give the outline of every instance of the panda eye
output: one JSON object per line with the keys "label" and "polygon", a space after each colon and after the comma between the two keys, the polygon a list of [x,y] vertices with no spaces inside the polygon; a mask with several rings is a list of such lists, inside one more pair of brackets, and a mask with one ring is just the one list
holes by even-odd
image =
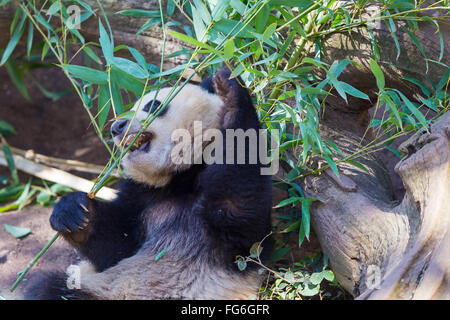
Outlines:
{"label": "panda eye", "polygon": [[[151,100],[144,106],[143,111],[145,112],[149,112],[153,113],[158,109],[161,104],[161,102],[157,100]],[[151,107],[151,111],[150,109]]]}

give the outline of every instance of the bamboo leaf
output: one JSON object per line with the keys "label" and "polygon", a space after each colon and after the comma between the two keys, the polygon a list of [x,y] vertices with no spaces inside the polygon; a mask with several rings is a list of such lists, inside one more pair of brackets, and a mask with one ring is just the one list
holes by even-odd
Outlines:
{"label": "bamboo leaf", "polygon": [[29,228],[19,227],[7,224],[4,224],[4,227],[7,232],[17,239],[23,238],[31,233],[31,231]]}
{"label": "bamboo leaf", "polygon": [[385,80],[384,75],[381,69],[376,61],[372,59],[370,59],[369,64],[372,71],[376,79],[377,87],[378,87],[380,91],[384,89],[385,85]]}
{"label": "bamboo leaf", "polygon": [[417,107],[415,107],[411,101],[402,93],[398,90],[394,89],[400,96],[405,104],[406,106],[411,112],[419,121],[424,128],[427,128],[428,126],[425,116],[419,111]]}
{"label": "bamboo leaf", "polygon": [[141,68],[138,64],[131,61],[127,59],[119,57],[112,57],[111,59],[111,63],[120,69],[129,74],[139,79],[143,79],[147,77],[149,75],[147,71]]}
{"label": "bamboo leaf", "polygon": [[5,63],[8,59],[17,45],[24,31],[24,24],[26,20],[26,15],[23,13],[22,19],[20,21],[13,33],[11,38],[3,52],[2,58],[0,62],[0,66],[4,65]]}
{"label": "bamboo leaf", "polygon": [[93,84],[102,84],[107,83],[108,79],[108,74],[105,72],[90,68],[82,66],[76,65],[63,65],[62,68],[64,69],[75,77],[83,80]]}
{"label": "bamboo leaf", "polygon": [[105,59],[107,63],[108,66],[109,64],[110,66],[113,55],[114,46],[109,37],[100,19],[99,20],[99,30],[100,36],[99,40],[102,51]]}
{"label": "bamboo leaf", "polygon": [[9,145],[7,143],[3,143],[3,150],[5,158],[7,162],[8,167],[10,171],[12,179],[15,184],[19,184],[19,179],[16,167],[14,161],[13,156],[10,149]]}

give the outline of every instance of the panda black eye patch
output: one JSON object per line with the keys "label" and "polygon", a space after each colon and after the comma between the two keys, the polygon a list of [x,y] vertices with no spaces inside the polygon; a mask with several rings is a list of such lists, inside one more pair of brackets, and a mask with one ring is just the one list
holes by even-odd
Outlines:
{"label": "panda black eye patch", "polygon": [[[154,113],[160,107],[161,103],[160,101],[156,100],[151,100],[144,106],[143,111],[151,113]],[[162,116],[167,112],[169,105],[167,105],[159,114],[158,116]]]}

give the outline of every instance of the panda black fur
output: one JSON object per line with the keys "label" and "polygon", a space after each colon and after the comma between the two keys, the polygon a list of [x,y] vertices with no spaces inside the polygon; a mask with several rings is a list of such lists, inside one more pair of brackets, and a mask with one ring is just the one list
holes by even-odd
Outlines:
{"label": "panda black fur", "polygon": [[[122,160],[122,165],[129,179],[123,182],[117,198],[109,202],[88,199],[86,193],[76,192],[64,196],[54,208],[50,221],[53,227],[89,261],[80,264],[81,276],[81,289],[67,289],[65,272],[44,275],[28,292],[27,298],[36,299],[106,299],[248,299],[256,296],[261,281],[256,265],[251,264],[243,271],[239,271],[235,263],[236,255],[247,256],[253,243],[260,241],[270,233],[271,191],[271,177],[260,174],[261,164],[198,164],[179,167],[168,162],[166,158],[172,147],[167,135],[174,129],[182,127],[192,131],[192,121],[201,120],[206,128],[229,129],[259,129],[259,122],[248,92],[236,79],[229,80],[229,70],[221,70],[211,78],[204,80],[200,86],[188,85],[174,98],[163,115],[159,115],[147,130],[152,136],[151,144],[144,149],[132,152]],[[116,122],[113,126],[116,145],[124,136],[119,127],[130,127],[128,134],[137,133],[140,123],[125,126]],[[271,237],[264,239],[261,257],[264,262],[271,250]],[[147,105],[155,97],[153,92],[144,97],[143,105]],[[142,118],[146,117],[148,110],[136,113]],[[156,98],[164,98],[164,88]],[[156,260],[155,256],[164,251],[164,255]],[[224,159],[226,151],[224,142]]]}

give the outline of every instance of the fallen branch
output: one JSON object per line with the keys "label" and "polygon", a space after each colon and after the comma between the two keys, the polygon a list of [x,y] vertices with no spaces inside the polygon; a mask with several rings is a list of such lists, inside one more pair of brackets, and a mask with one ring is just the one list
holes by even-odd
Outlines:
{"label": "fallen branch", "polygon": [[[17,169],[26,173],[48,181],[58,183],[79,191],[89,193],[94,185],[94,183],[86,179],[78,177],[74,175],[61,170],[40,164],[27,159],[19,155],[15,154],[13,158]],[[116,197],[116,192],[113,188],[104,187],[95,195],[99,198],[106,200],[110,200]],[[7,166],[7,162],[3,150],[0,153],[0,165]]]}
{"label": "fallen branch", "polygon": [[[70,160],[53,157],[48,156],[36,153],[32,149],[28,150],[25,150],[10,146],[11,153],[22,157],[28,160],[45,165],[63,170],[64,171],[70,170],[74,170],[80,172],[96,174],[101,174],[104,168],[103,166],[93,164],[85,162],[74,160]],[[118,170],[114,170],[111,175],[118,177],[119,175],[117,171]],[[3,143],[0,143],[0,148],[3,149]]]}

